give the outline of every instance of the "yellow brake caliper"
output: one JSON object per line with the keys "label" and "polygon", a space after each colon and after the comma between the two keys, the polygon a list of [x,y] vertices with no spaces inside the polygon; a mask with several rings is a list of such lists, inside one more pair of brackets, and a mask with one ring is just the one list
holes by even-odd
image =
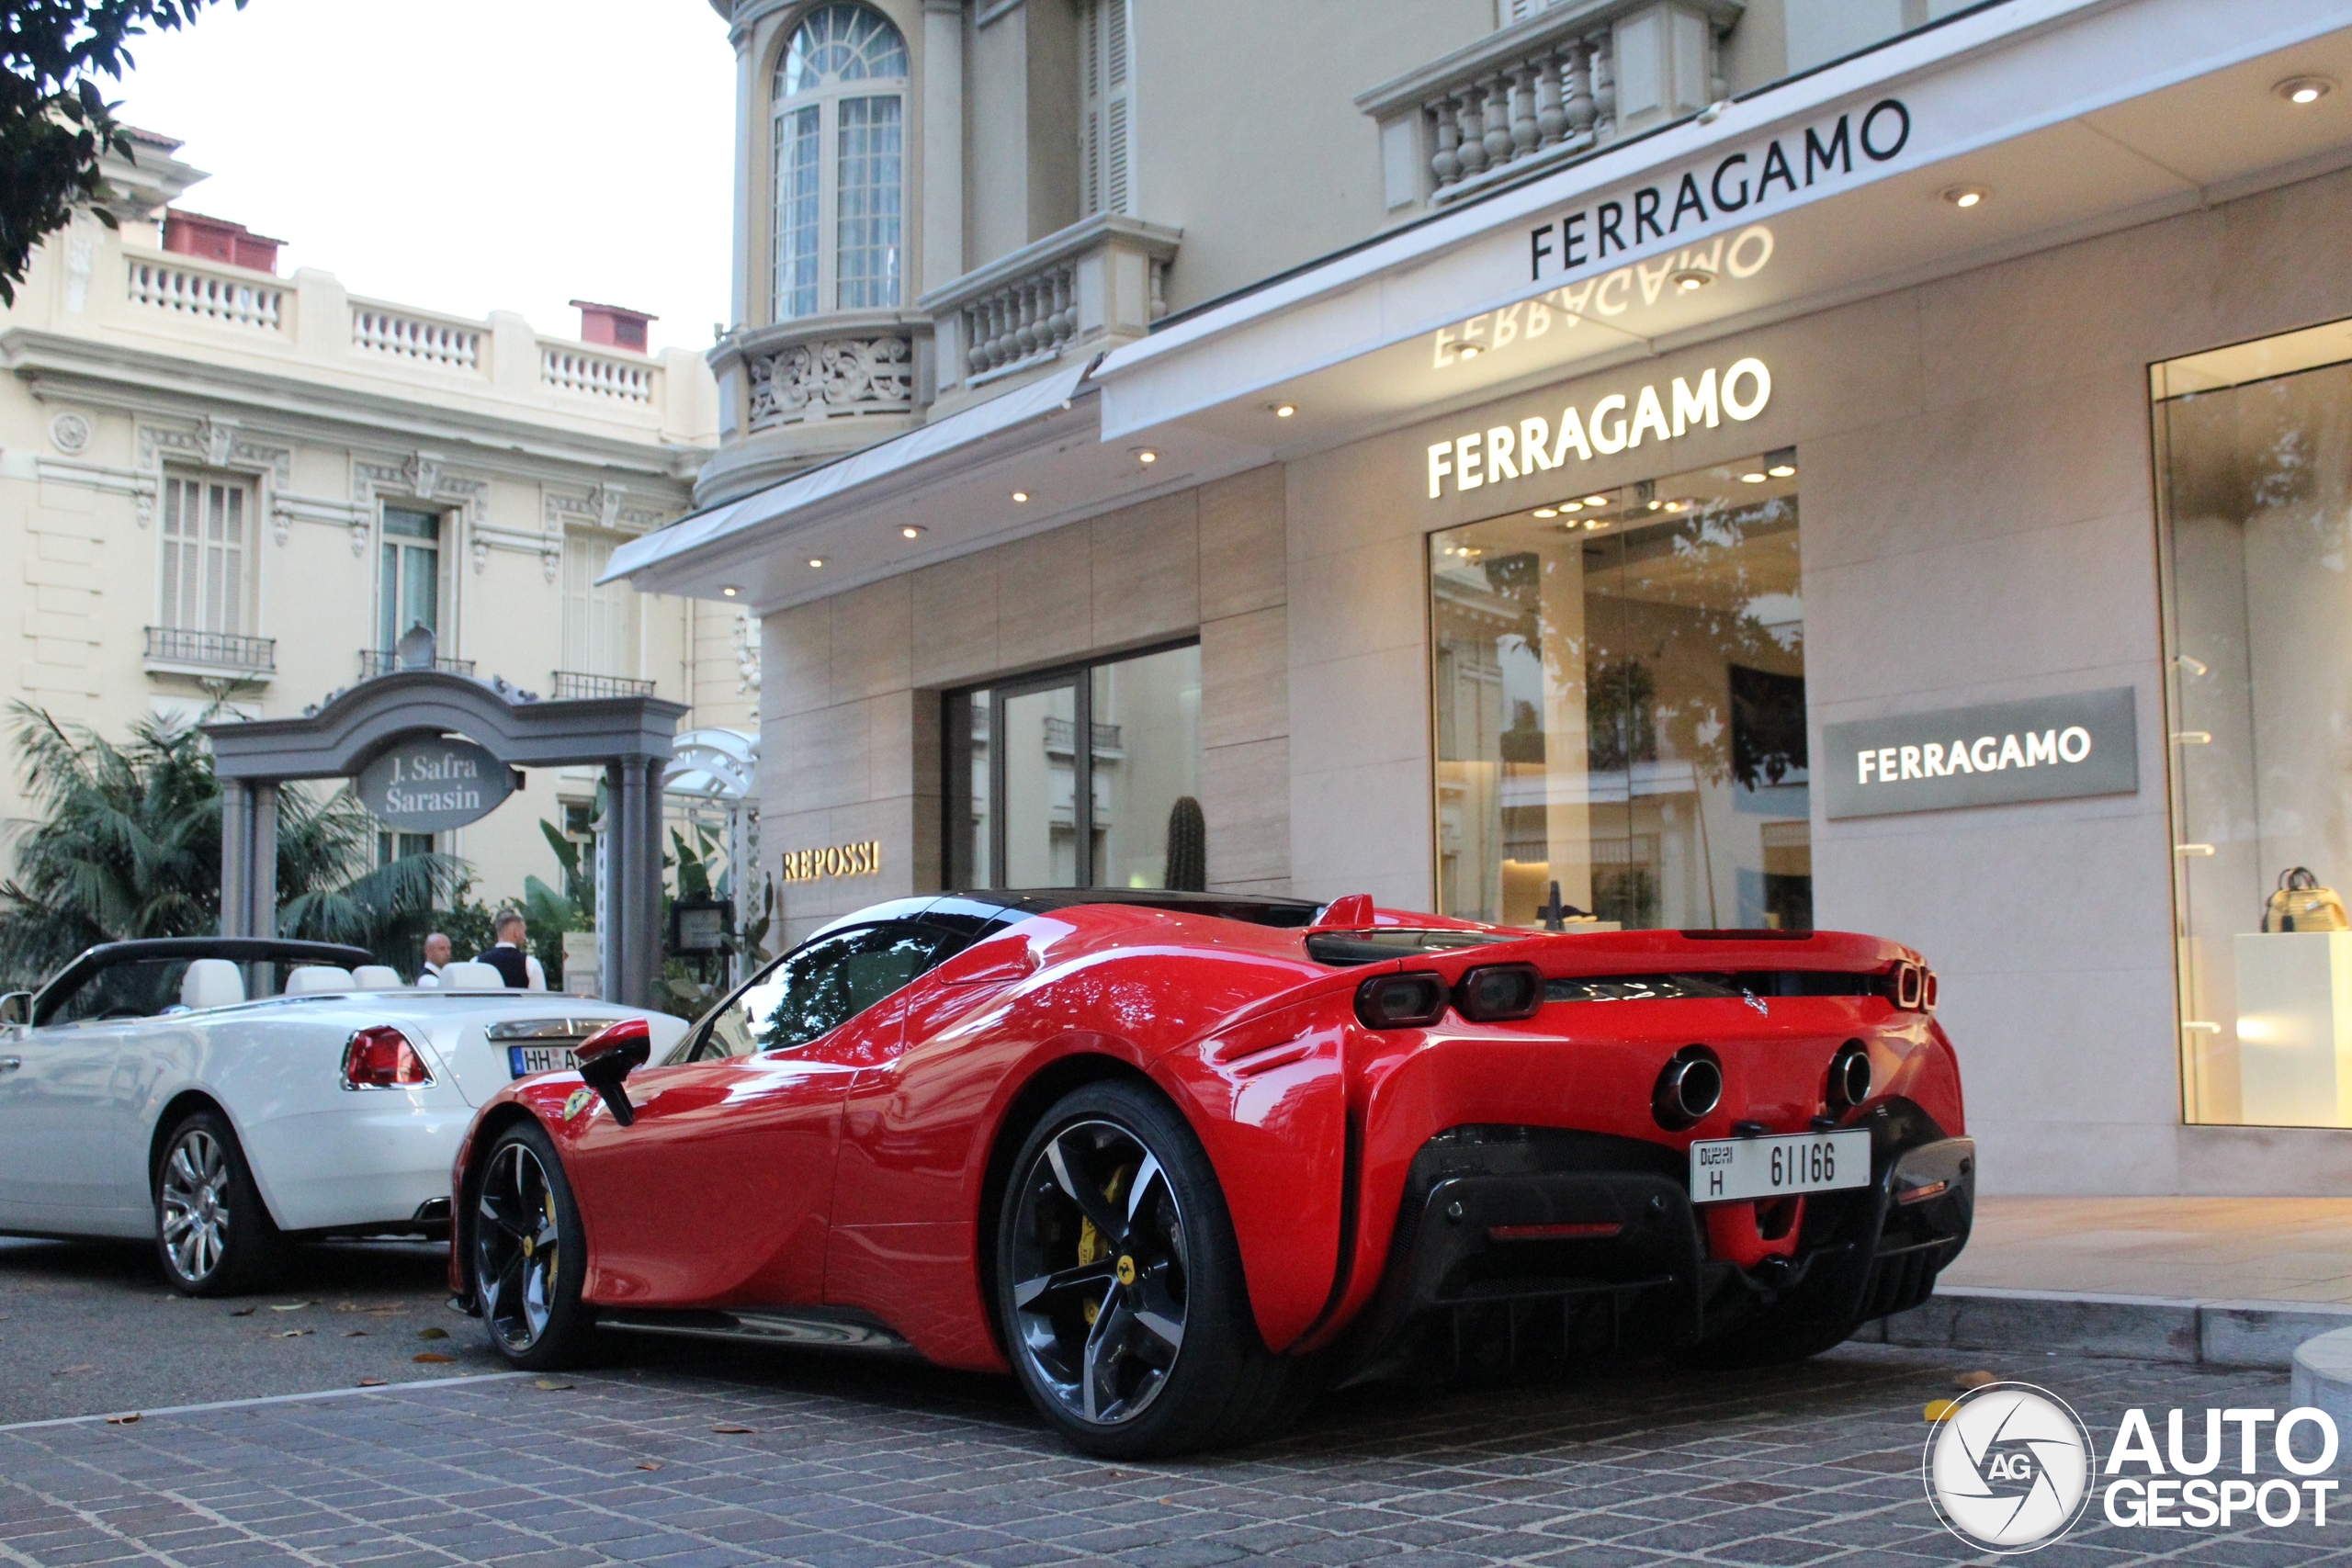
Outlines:
{"label": "yellow brake caliper", "polygon": [[[1090,1265],[1109,1255],[1110,1246],[1090,1218],[1082,1218],[1077,1250],[1077,1261],[1080,1266]],[[1122,1193],[1133,1173],[1133,1168],[1118,1168],[1113,1174],[1111,1180],[1104,1190],[1104,1195],[1114,1206],[1122,1201]],[[1082,1314],[1087,1324],[1091,1326],[1097,1319],[1100,1308],[1099,1302],[1088,1301],[1082,1303]]]}

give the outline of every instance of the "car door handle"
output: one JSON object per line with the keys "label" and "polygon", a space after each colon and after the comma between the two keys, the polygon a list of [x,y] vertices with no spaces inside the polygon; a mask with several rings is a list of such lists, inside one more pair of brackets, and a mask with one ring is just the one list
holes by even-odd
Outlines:
{"label": "car door handle", "polygon": [[12,1056],[0,1057],[0,1072],[4,1072],[16,1069],[22,1066],[21,1057]]}

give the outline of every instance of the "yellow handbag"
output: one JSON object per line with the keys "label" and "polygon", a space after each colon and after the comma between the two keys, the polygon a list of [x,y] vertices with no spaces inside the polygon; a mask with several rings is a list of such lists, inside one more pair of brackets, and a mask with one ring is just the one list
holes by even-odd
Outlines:
{"label": "yellow handbag", "polygon": [[2267,899],[2262,928],[2265,932],[2342,931],[2352,928],[2343,901],[2335,891],[2320,885],[2314,874],[2306,868],[2296,867],[2281,874],[2277,890]]}

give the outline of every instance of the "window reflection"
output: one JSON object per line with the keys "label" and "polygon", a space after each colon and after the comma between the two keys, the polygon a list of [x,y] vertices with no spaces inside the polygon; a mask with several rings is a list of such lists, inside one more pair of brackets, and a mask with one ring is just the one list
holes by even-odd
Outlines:
{"label": "window reflection", "polygon": [[888,925],[844,932],[807,944],[782,958],[743,987],[715,1013],[689,1058],[699,1060],[792,1048],[811,1042],[907,986],[925,971],[947,934],[937,931],[905,925]]}
{"label": "window reflection", "polygon": [[1432,536],[1430,549],[1441,903],[1446,913],[1524,927],[1579,915],[1623,928],[1737,926],[1807,930],[1813,923],[1795,455],[1785,452],[1750,462],[1576,497]]}
{"label": "window reflection", "polygon": [[2327,890],[2352,881],[2352,785],[2344,738],[2352,731],[2352,665],[2333,651],[2352,609],[2352,364],[2342,363],[2345,325],[2339,323],[2157,366],[2155,422],[2162,484],[2173,825],[2186,1119],[2195,1122],[2352,1127],[2352,937],[2323,897],[2271,897],[2299,867]]}

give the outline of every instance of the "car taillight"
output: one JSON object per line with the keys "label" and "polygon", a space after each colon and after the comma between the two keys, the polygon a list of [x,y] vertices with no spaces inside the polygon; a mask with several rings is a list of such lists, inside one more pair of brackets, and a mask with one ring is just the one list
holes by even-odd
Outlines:
{"label": "car taillight", "polygon": [[1501,964],[1471,969],[1455,987],[1453,998],[1456,1010],[1467,1020],[1482,1022],[1516,1021],[1534,1017],[1544,1001],[1544,976],[1532,964]]}
{"label": "car taillight", "polygon": [[397,1027],[383,1025],[356,1031],[346,1044],[343,1067],[345,1087],[352,1089],[394,1088],[427,1085],[434,1081],[421,1054]]}
{"label": "car taillight", "polygon": [[1449,998],[1449,989],[1439,976],[1423,972],[1376,976],[1363,983],[1355,993],[1355,1010],[1360,1020],[1371,1029],[1425,1028],[1435,1023],[1444,1015]]}

